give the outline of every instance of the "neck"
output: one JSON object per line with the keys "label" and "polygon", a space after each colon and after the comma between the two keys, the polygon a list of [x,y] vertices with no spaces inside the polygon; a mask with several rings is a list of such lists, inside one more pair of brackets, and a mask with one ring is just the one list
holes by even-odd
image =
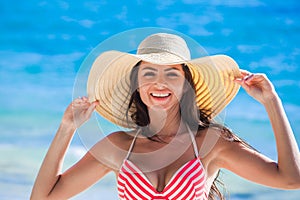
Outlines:
{"label": "neck", "polygon": [[169,137],[175,136],[178,133],[182,132],[184,130],[180,130],[185,126],[182,126],[182,121],[180,113],[178,108],[172,108],[167,110],[159,108],[160,107],[157,107],[149,109],[149,113],[150,121],[149,128],[152,133],[158,135],[158,136]]}

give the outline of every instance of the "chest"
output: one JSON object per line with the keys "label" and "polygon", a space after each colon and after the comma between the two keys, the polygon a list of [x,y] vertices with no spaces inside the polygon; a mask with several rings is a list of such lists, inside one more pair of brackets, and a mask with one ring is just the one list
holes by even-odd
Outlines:
{"label": "chest", "polygon": [[191,171],[196,171],[200,168],[203,168],[201,163],[198,157],[190,138],[181,137],[174,140],[168,143],[148,142],[146,143],[142,141],[137,141],[132,149],[128,158],[129,169],[130,168],[141,175],[143,180],[148,182],[156,191],[161,192],[165,189],[172,180],[173,179],[183,179],[182,174],[187,174]]}
{"label": "chest", "polygon": [[135,199],[207,199],[207,193],[205,185],[206,178],[204,169],[201,164],[200,160],[197,157],[183,164],[179,169],[177,169],[168,181],[165,177],[166,173],[162,173],[161,175],[159,171],[145,173],[134,163],[129,160],[125,160],[118,176],[118,191],[120,199],[126,199],[129,197]]}

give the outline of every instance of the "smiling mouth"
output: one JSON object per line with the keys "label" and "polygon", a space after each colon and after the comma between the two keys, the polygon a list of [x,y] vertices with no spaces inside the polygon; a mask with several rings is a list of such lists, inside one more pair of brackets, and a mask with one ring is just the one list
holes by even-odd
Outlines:
{"label": "smiling mouth", "polygon": [[159,98],[165,98],[170,96],[172,94],[170,93],[152,93],[150,94],[152,97]]}

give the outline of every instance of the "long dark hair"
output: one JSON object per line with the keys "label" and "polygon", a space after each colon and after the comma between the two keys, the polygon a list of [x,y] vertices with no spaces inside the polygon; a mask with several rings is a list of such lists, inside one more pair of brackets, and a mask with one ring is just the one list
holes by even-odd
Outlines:
{"label": "long dark hair", "polygon": [[[217,123],[212,120],[210,116],[204,113],[212,113],[210,112],[205,112],[197,107],[195,99],[195,86],[192,77],[191,73],[187,65],[182,64],[182,69],[183,69],[186,81],[185,80],[184,88],[189,87],[186,91],[182,97],[180,101],[180,105],[184,105],[184,109],[180,109],[180,113],[182,118],[188,125],[192,130],[197,131],[197,135],[202,133],[199,131],[206,129],[210,127],[214,127],[220,129],[222,134],[221,136],[227,140],[234,142],[239,142],[243,144],[248,147],[253,148],[237,136],[229,129],[223,125]],[[141,62],[139,62],[133,68],[130,75],[131,95],[132,93],[126,113],[127,117],[131,117],[132,121],[139,127],[142,129],[141,133],[149,139],[154,141],[163,142],[158,138],[154,138],[157,136],[148,134],[147,126],[150,122],[147,106],[142,102],[138,89],[138,82],[137,78],[139,66]],[[225,187],[218,179],[220,171],[219,170],[215,179],[211,187],[208,198],[211,200],[215,200],[217,198],[221,200],[225,200],[224,195],[220,191],[217,185]]]}

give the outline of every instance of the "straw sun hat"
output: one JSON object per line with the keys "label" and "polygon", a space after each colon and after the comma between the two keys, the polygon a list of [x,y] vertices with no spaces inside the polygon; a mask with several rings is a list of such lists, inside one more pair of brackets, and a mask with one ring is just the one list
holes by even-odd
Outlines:
{"label": "straw sun hat", "polygon": [[[174,34],[162,33],[157,33],[147,37],[140,43],[136,54],[132,54],[124,52],[114,51],[107,51],[99,55],[93,64],[90,70],[87,85],[87,91],[90,101],[99,100],[100,104],[96,107],[96,111],[103,117],[112,122],[123,127],[128,128],[136,127],[130,117],[126,118],[126,112],[131,95],[130,88],[130,73],[133,67],[141,60],[152,63],[163,65],[186,64],[191,72],[196,91],[196,100],[197,106],[212,118],[219,114],[234,97],[237,93],[239,89],[239,85],[233,82],[234,78],[239,77],[240,73],[237,63],[230,57],[222,55],[207,56],[191,60],[190,51],[184,39]],[[129,117],[136,109],[132,107],[129,112]]]}

